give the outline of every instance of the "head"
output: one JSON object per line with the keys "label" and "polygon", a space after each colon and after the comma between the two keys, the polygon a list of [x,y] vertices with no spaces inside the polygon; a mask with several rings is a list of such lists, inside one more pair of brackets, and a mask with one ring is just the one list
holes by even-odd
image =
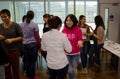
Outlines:
{"label": "head", "polygon": [[48,19],[50,18],[50,14],[44,14],[43,17],[44,22],[47,23]]}
{"label": "head", "polygon": [[54,17],[48,20],[48,26],[52,29],[56,29],[60,30],[62,23],[61,19],[57,16],[54,16]]}
{"label": "head", "polygon": [[26,22],[29,23],[30,23],[30,22],[34,17],[34,12],[31,10],[30,9],[27,13],[27,17]]}
{"label": "head", "polygon": [[10,22],[11,15],[9,10],[8,9],[4,9],[0,11],[0,15],[1,19],[4,23],[6,23]]}
{"label": "head", "polygon": [[69,14],[66,18],[64,22],[66,28],[67,27],[69,29],[71,29],[77,25],[78,21],[75,15],[71,14]]}
{"label": "head", "polygon": [[94,20],[96,25],[96,29],[97,28],[100,26],[101,26],[105,29],[104,23],[102,17],[99,15],[97,15]]}
{"label": "head", "polygon": [[24,15],[22,18],[22,22],[23,22],[27,19],[27,15]]}
{"label": "head", "polygon": [[79,18],[79,27],[81,24],[85,24],[86,22],[86,17],[84,15],[80,15]]}

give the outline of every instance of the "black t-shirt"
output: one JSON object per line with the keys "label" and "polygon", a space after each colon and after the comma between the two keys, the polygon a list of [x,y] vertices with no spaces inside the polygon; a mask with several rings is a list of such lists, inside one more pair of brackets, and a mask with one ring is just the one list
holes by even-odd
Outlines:
{"label": "black t-shirt", "polygon": [[[0,24],[0,35],[2,35],[6,38],[5,39],[11,38],[15,38],[21,36],[23,37],[22,31],[20,25],[14,22],[13,22],[11,26],[8,27],[10,28],[4,28],[3,24],[4,23]],[[6,50],[14,50],[19,49],[20,43],[22,42],[14,42],[9,44],[5,43],[4,43],[6,48],[8,49]]]}

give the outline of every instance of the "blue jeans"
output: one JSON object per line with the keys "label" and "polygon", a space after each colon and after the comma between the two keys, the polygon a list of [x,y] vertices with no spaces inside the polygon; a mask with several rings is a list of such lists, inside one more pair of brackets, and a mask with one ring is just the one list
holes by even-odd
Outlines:
{"label": "blue jeans", "polygon": [[25,44],[23,47],[23,60],[26,72],[27,77],[30,79],[34,79],[35,73],[35,68],[37,57],[38,47],[36,43],[31,43],[29,44]]}
{"label": "blue jeans", "polygon": [[89,41],[85,41],[83,44],[83,46],[80,51],[82,51],[80,53],[82,65],[83,68],[85,68],[87,64],[87,59],[88,61],[87,55],[89,51],[90,47],[90,42]]}
{"label": "blue jeans", "polygon": [[5,79],[5,75],[4,68],[1,64],[0,69],[0,79]]}
{"label": "blue jeans", "polygon": [[77,67],[79,63],[80,55],[81,54],[76,54],[78,55],[67,55],[67,56],[69,63],[69,67],[68,71],[69,79],[75,79],[77,74]]}

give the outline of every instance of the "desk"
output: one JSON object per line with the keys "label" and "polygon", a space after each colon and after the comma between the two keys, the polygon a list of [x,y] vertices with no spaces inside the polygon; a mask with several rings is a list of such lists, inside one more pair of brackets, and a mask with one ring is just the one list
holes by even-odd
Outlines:
{"label": "desk", "polygon": [[120,79],[120,44],[116,43],[113,41],[108,40],[106,41],[105,42],[103,48],[107,50],[113,54],[117,56],[118,56],[118,66],[117,75],[117,79]]}

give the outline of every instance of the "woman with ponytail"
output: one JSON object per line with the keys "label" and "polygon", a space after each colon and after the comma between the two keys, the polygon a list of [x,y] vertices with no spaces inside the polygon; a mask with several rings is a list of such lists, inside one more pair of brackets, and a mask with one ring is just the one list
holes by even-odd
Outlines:
{"label": "woman with ponytail", "polygon": [[37,58],[37,53],[40,47],[40,41],[39,32],[38,25],[31,20],[34,18],[34,12],[30,10],[30,11],[27,12],[27,16],[26,21],[21,24],[22,29],[24,37],[23,38],[23,51],[24,55],[23,53],[23,59],[25,67],[27,79],[36,79],[35,74],[35,66]]}

